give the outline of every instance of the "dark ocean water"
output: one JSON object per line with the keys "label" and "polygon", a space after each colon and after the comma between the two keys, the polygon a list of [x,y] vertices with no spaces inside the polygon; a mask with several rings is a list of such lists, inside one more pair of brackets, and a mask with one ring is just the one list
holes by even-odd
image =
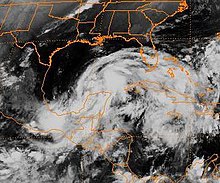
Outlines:
{"label": "dark ocean water", "polygon": [[[193,1],[189,10],[175,16],[162,25],[164,29],[155,31],[154,36],[158,50],[164,51],[180,58],[183,58],[190,53],[193,58],[192,61],[196,63],[198,58],[196,53],[202,52],[201,47],[207,45],[210,40],[214,38],[217,32],[220,32],[220,1]],[[207,137],[207,134],[200,134],[195,138],[197,142],[192,149],[193,153],[191,157],[187,156],[191,147],[187,147],[185,154],[179,156],[182,150],[182,145],[173,148],[169,148],[164,145],[160,147],[160,151],[151,149],[147,153],[142,150],[150,145],[150,141],[145,137],[140,138],[135,140],[131,147],[133,151],[129,161],[129,165],[133,172],[140,176],[151,175],[152,171],[158,169],[162,172],[169,174],[177,178],[182,174],[187,165],[191,163],[193,157],[207,158],[216,153],[220,155],[219,135]],[[77,43],[68,47],[54,57],[52,66],[49,72],[43,89],[46,93],[45,97],[49,100],[57,98],[68,90],[85,70],[95,59],[115,52],[123,48],[138,47],[138,43],[132,42],[128,43],[122,40],[108,40],[100,47],[94,48],[86,44]],[[90,151],[87,156],[91,159],[88,164],[88,170],[84,172],[79,168],[83,149],[79,147],[73,149],[65,155],[65,159],[61,164],[56,165],[54,160],[53,168],[56,175],[53,175],[57,180],[66,175],[68,171],[69,166],[77,176],[73,178],[73,182],[81,182],[87,178],[93,183],[100,182],[104,182],[109,183],[114,181],[111,170],[113,166],[100,156],[96,159],[92,159],[93,155]],[[46,69],[37,63],[37,55],[33,53],[30,58],[31,64],[29,69],[33,72],[35,79],[29,86],[31,90],[27,92],[28,97],[34,95],[33,102],[40,103],[42,100],[41,85]],[[28,137],[33,136],[17,125],[9,123],[3,119],[4,124],[2,127],[1,136],[6,137],[14,137],[22,133],[23,136]],[[47,62],[48,54],[56,48],[65,45],[65,42],[50,42],[52,43],[37,44],[43,59]],[[73,30],[71,34],[69,32],[65,33],[64,27],[68,28],[70,22],[66,22],[45,35],[44,36],[52,37],[54,33],[62,31],[63,34],[57,35],[57,39],[64,40],[77,33]],[[26,50],[25,49],[14,52],[17,54],[12,56],[12,65],[13,69],[12,74],[22,75],[27,70],[20,67],[19,64],[15,64]],[[15,141],[11,140],[10,144],[7,140],[5,142],[9,143],[8,150],[13,147],[24,149],[33,149],[32,140]],[[22,105],[17,107],[4,109],[12,115],[15,111],[20,119],[27,117],[30,111],[25,109]],[[131,133],[135,136],[142,136],[142,131],[135,126]],[[89,171],[98,171],[96,176],[90,177]],[[4,100],[9,103],[13,101],[10,95]],[[39,171],[44,170],[51,171],[45,164]],[[47,136],[49,144],[54,142]],[[195,45],[199,45],[197,49],[191,50]],[[36,35],[36,39],[41,39],[41,35]],[[136,123],[139,124],[142,119],[137,119]],[[39,142],[42,140],[34,140]],[[54,159],[58,159],[58,155]],[[13,94],[13,90],[10,92]]]}

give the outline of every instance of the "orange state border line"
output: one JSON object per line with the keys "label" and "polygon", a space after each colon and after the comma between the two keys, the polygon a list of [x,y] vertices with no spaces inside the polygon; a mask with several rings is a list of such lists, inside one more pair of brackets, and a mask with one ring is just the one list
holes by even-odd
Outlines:
{"label": "orange state border line", "polygon": [[[62,20],[72,19],[79,20],[75,18],[64,17],[60,17],[54,16],[51,14],[53,9],[53,4],[51,3],[73,2],[78,2],[82,3],[82,1],[65,1],[59,2],[49,1],[51,2],[24,3],[10,4],[6,5],[4,4],[0,4],[0,6],[9,6],[7,13],[3,21],[2,25],[3,25],[5,20],[6,20],[8,14],[11,6],[20,5],[30,5],[34,4],[38,6],[37,7],[29,25],[27,30],[18,30],[6,32],[2,33],[0,36],[2,36],[6,34],[10,34],[14,39],[15,40],[15,44],[18,48],[22,49],[26,46],[30,44],[34,46],[34,49],[38,56],[38,59],[39,63],[47,67],[48,67],[44,77],[41,89],[43,96],[44,101],[47,106],[48,110],[58,116],[62,115],[66,115],[70,114],[68,112],[63,114],[58,114],[50,109],[49,105],[46,100],[45,95],[46,94],[43,89],[45,80],[53,61],[52,59],[55,54],[60,51],[64,49],[70,45],[78,42],[79,43],[83,43],[88,44],[91,46],[95,46],[103,44],[103,42],[107,39],[121,38],[125,40],[127,42],[134,40],[138,42],[139,43],[141,47],[140,52],[142,58],[145,63],[146,59],[143,55],[143,45],[134,37],[127,39],[125,37],[117,35],[112,35],[98,36],[94,38],[97,41],[94,43],[89,42],[91,41],[85,40],[80,40],[68,41],[66,45],[53,51],[49,57],[49,62],[50,63],[46,64],[41,61],[40,54],[38,53],[37,46],[32,42],[28,42],[26,43],[22,46],[18,45],[18,41],[16,37],[13,33],[14,32],[30,31],[31,25],[36,15],[39,5],[51,5],[51,9],[49,14],[48,16],[52,18]],[[15,122],[18,124],[23,126],[27,129],[31,130],[32,131],[43,133],[49,133],[53,131],[57,131],[61,133],[69,140],[73,143],[74,143],[62,130],[56,129],[52,129],[45,131],[36,130],[32,128],[27,126],[23,123],[21,123],[14,119],[13,117],[5,115],[3,112],[0,112],[2,116]],[[153,42],[152,33],[155,27],[160,24],[164,22],[168,18],[174,16],[176,13],[184,11],[184,10],[180,8],[180,9],[173,14],[168,17],[161,22],[154,25],[150,32],[150,39],[154,49],[156,50],[156,48]],[[127,159],[126,161],[127,163],[123,165],[118,165],[111,162],[108,157],[105,157],[108,161],[112,163],[112,172],[115,173],[114,168],[116,165],[119,166],[126,166],[134,176],[132,179],[136,177],[137,177],[131,170],[128,165],[129,158],[131,151],[129,150]],[[134,137],[129,134],[123,129],[120,129],[116,130],[104,130],[103,132],[115,131],[119,131],[127,134],[128,135],[125,139],[129,138],[130,139],[129,148],[130,150],[131,143],[133,142],[133,138]],[[177,1],[181,4],[185,6],[186,4],[185,0],[181,1]],[[160,2],[175,2],[173,1],[157,1]],[[125,177],[127,183],[128,178],[125,175],[121,175]],[[96,20],[98,16],[98,14],[94,22],[94,28],[95,26]],[[111,2],[111,1],[107,3],[106,4],[105,8]],[[78,29],[79,21],[77,25],[77,31]],[[157,67],[157,63],[153,68]],[[150,18],[148,17],[146,16],[146,18]],[[124,2],[126,1],[121,1]],[[153,1],[148,1],[151,2]]]}

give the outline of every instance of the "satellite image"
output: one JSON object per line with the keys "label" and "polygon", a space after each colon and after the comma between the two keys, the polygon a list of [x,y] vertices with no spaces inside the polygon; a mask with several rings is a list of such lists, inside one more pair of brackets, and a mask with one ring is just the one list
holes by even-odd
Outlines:
{"label": "satellite image", "polygon": [[220,0],[0,0],[0,183],[220,183]]}

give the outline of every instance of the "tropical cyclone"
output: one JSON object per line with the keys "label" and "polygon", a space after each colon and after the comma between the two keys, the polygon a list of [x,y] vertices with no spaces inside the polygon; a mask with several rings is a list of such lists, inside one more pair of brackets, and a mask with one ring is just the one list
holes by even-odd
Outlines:
{"label": "tropical cyclone", "polygon": [[[89,152],[94,160],[87,160],[100,167],[100,161],[95,161],[96,157],[102,157],[107,160],[111,167],[107,167],[110,171],[110,177],[114,173],[115,182],[145,182],[150,179],[154,182],[174,182],[166,176],[160,176],[160,172],[171,176],[177,180],[183,175],[180,182],[185,182],[184,178],[196,172],[202,172],[203,161],[195,160],[184,175],[183,169],[188,163],[188,144],[196,145],[196,139],[188,143],[190,137],[198,136],[202,130],[207,140],[206,132],[210,134],[218,129],[217,121],[218,115],[214,119],[211,104],[215,105],[218,101],[218,84],[214,84],[216,88],[208,83],[218,83],[218,70],[216,46],[208,45],[207,50],[207,61],[201,60],[202,71],[195,71],[184,63],[189,60],[189,55],[179,60],[162,51],[158,51],[158,57],[160,61],[155,71],[146,73],[146,66],[143,62],[150,55],[155,54],[154,50],[143,46],[142,52],[139,48],[122,49],[109,55],[106,45],[110,45],[112,41],[116,47],[120,40],[115,41],[110,39],[121,38],[127,42],[131,39],[137,42],[140,46],[145,45],[146,39],[150,38],[154,27],[164,22],[167,18],[185,10],[187,6],[185,1],[173,2],[139,1],[117,1],[99,2],[89,1],[81,4],[75,1],[60,3],[46,1],[42,2],[36,1],[25,7],[10,4],[2,7],[2,12],[7,14],[2,20],[2,38],[17,42],[15,48],[23,54],[14,59],[9,54],[8,62],[4,61],[0,70],[1,83],[4,87],[4,106],[0,114],[7,119],[4,123],[11,127],[8,131],[6,127],[2,128],[8,136],[20,136],[29,137],[19,131],[14,134],[12,130],[14,124],[24,129],[33,136],[52,136],[53,143],[39,143],[44,149],[58,147],[60,152],[80,148],[83,156],[77,168],[70,176],[84,174],[77,182],[94,181],[93,177],[107,177],[105,165],[98,169],[100,173],[96,172],[94,167],[88,166],[85,154]],[[50,157],[52,166],[48,162],[48,158],[38,158],[39,166],[30,173],[30,168],[22,165],[13,162],[2,156],[5,164],[1,173],[16,180],[16,176],[24,177],[23,175],[30,177],[38,182],[49,182],[48,178],[35,178],[35,172],[39,172],[40,176],[45,175],[45,165],[53,178],[52,172],[60,177],[65,176],[64,167],[65,163],[78,161],[79,154],[70,154],[71,160],[67,155],[64,164],[59,164],[54,155],[44,155]],[[34,95],[34,88],[42,96],[41,90],[36,87],[39,82],[45,98],[37,101],[28,96]],[[71,6],[73,11],[66,14],[56,11],[64,6]],[[42,17],[48,17],[42,22],[47,22],[39,32],[35,32],[35,28],[43,26],[39,22]],[[90,65],[82,74],[81,67],[75,67],[88,61]],[[12,70],[17,72],[17,68],[21,69],[17,75],[7,74]],[[21,17],[22,22],[14,21],[13,16]],[[88,53],[82,50],[82,46],[89,46]],[[26,10],[30,10],[35,16],[27,17],[28,14]],[[39,81],[35,78],[40,74],[44,75],[44,80],[40,77]],[[35,166],[28,159],[26,165]],[[59,182],[73,182],[64,178]],[[56,167],[63,172],[61,173],[50,167]],[[98,182],[114,182],[102,179]],[[39,65],[35,51],[39,54]],[[49,57],[50,62],[46,62],[45,57]],[[20,152],[9,156],[16,157]],[[12,142],[14,146],[21,142]],[[14,62],[20,67],[13,67]],[[87,177],[86,172],[93,173]],[[189,182],[196,180],[193,176]],[[20,168],[24,175],[17,171]],[[200,152],[205,153],[202,146]],[[124,43],[123,48],[130,43]],[[24,114],[33,111],[28,116]],[[19,120],[21,112],[23,119]],[[25,0],[15,1],[24,3]],[[48,150],[58,154],[55,150]],[[34,20],[29,24],[29,19]],[[159,164],[158,159],[163,159]],[[201,164],[201,169],[196,165]],[[9,119],[14,123],[8,123]],[[27,65],[31,63],[36,66]],[[211,65],[206,68],[207,63]],[[197,53],[194,47],[193,52]],[[41,69],[36,69],[37,65]]]}
{"label": "tropical cyclone", "polygon": [[[9,41],[15,42],[15,46],[22,49],[28,45],[32,45],[38,56],[38,60],[41,65],[45,66],[47,70],[45,73],[41,88],[44,98],[44,106],[40,109],[35,121],[33,121],[29,124],[23,124],[17,120],[1,112],[2,116],[12,120],[32,133],[50,134],[54,137],[54,141],[62,145],[63,141],[67,139],[69,143],[76,145],[81,144],[83,148],[96,152],[105,157],[112,165],[112,172],[119,176],[122,173],[116,172],[123,168],[131,174],[131,179],[139,179],[130,170],[128,163],[131,151],[130,147],[134,137],[128,133],[126,127],[119,127],[113,123],[108,124],[104,123],[110,119],[104,114],[111,114],[111,109],[112,96],[116,96],[115,101],[117,104],[118,98],[118,93],[123,93],[122,89],[128,84],[124,77],[120,77],[120,82],[110,83],[118,78],[110,78],[114,75],[118,73],[118,68],[120,72],[124,72],[129,73],[129,71],[120,67],[121,65],[111,72],[107,72],[96,81],[99,72],[97,71],[94,77],[90,74],[91,78],[87,79],[89,81],[88,88],[81,88],[81,82],[78,82],[77,93],[77,101],[72,99],[75,106],[61,107],[57,110],[57,104],[55,100],[48,102],[45,96],[44,84],[47,82],[47,74],[52,70],[53,60],[57,53],[61,52],[74,43],[84,43],[93,46],[99,46],[107,39],[111,39],[120,37],[126,41],[136,40],[142,48],[145,44],[144,39],[149,38],[150,42],[155,50],[152,38],[152,33],[155,27],[163,22],[168,18],[173,16],[177,13],[186,10],[188,7],[186,1],[180,1],[158,2],[154,1],[112,1],[92,3],[85,3],[77,1],[48,1],[40,2],[36,1],[27,3],[23,2],[19,3],[1,4],[0,8],[4,11],[1,21],[0,37]],[[45,23],[54,21],[52,24],[46,25],[41,33],[38,37],[40,42],[44,42],[50,40],[56,40],[56,36],[62,37],[62,34],[66,36],[61,30],[65,30],[70,35],[69,40],[65,40],[63,44],[49,51],[49,62],[43,61],[37,45],[31,38],[30,34],[37,34],[33,31],[38,28],[38,23],[42,17],[46,17]],[[66,15],[60,14],[55,11],[57,7],[66,3],[74,7],[77,13]],[[109,154],[112,148],[122,144],[120,143],[124,142],[124,151],[120,153],[120,157],[114,154]],[[135,62],[133,68],[143,68],[141,73],[145,74],[145,65],[140,62]],[[15,16],[21,17],[21,22],[17,21],[13,22]],[[123,99],[129,96],[130,90],[127,94],[119,95]],[[142,60],[145,61],[147,56],[141,51]],[[104,85],[103,81],[107,86],[103,88],[96,88]],[[92,38],[88,39],[85,34],[89,34]],[[111,64],[111,60],[107,60],[107,65]],[[99,136],[103,136],[103,141],[99,140]],[[93,7],[89,9],[85,8],[88,5]],[[64,21],[67,27],[61,26]],[[125,60],[128,61],[127,66],[129,66],[130,60]],[[154,55],[154,51],[148,53]],[[132,56],[138,57],[135,53]],[[115,117],[115,121],[120,120]],[[62,27],[57,30],[56,27]],[[170,139],[166,139],[169,143]]]}
{"label": "tropical cyclone", "polygon": [[[46,107],[52,115],[64,117],[65,116],[70,116],[80,113],[76,120],[76,127],[73,127],[75,131],[84,131],[88,128],[95,132],[97,129],[93,125],[102,118],[105,112],[107,103],[111,95],[112,91],[95,91],[81,100],[82,108],[76,109],[70,111],[54,112],[51,105],[46,102],[44,87],[44,85],[47,80],[47,75],[50,71],[53,61],[53,57],[59,52],[61,52],[70,45],[76,43],[84,43],[94,47],[100,45],[107,39],[117,38],[119,37],[127,41],[132,40],[130,39],[137,41],[142,48],[144,44],[140,37],[148,38],[148,35],[155,51],[155,47],[151,37],[152,32],[155,27],[163,22],[168,18],[175,15],[177,13],[186,10],[188,6],[185,0],[177,1],[159,1],[113,1],[90,3],[92,2],[72,1],[35,1],[31,2],[21,1],[16,3],[0,4],[0,8],[4,10],[1,17],[0,36],[1,39],[11,39],[20,50],[29,45],[33,46],[36,53],[37,53],[39,63],[47,68],[44,77],[41,88],[46,106]],[[39,42],[51,39],[51,35],[62,35],[62,29],[70,33],[70,40],[66,40],[66,43],[60,47],[56,48],[49,53],[49,62],[44,62],[39,51],[34,41],[30,40],[29,33],[33,34],[42,16],[48,20],[44,20],[45,23],[55,19],[56,22],[44,27],[48,28],[43,30],[38,38],[45,38],[45,40],[39,40]],[[49,126],[44,126],[41,128],[46,129],[45,133],[57,131],[63,133],[70,141],[75,133],[74,131],[67,132],[63,132],[60,128],[63,124],[58,120],[53,120],[58,122],[53,123],[53,129],[48,122],[44,124]],[[67,5],[72,6],[75,11],[80,13],[66,15],[62,15],[55,9],[62,5]],[[67,27],[63,27],[54,32],[56,27],[68,21]],[[98,102],[101,106],[94,105],[94,99],[91,98],[97,97],[102,98]],[[89,34],[93,38],[89,40],[81,34]],[[143,61],[147,60],[142,51],[140,51]],[[39,131],[27,126],[25,127],[31,131]],[[88,127],[84,126],[85,121],[89,121]],[[90,108],[94,112],[91,114],[87,114]],[[91,5],[93,8],[88,9],[84,6]],[[21,18],[21,21],[17,21],[14,16]],[[85,25],[92,28],[86,29],[83,28]],[[132,142],[131,137],[127,137],[129,142]],[[9,116],[3,114],[4,117],[8,118]],[[20,124],[16,119],[14,121]],[[83,111],[86,107],[87,111]],[[24,36],[26,40],[23,41]],[[121,132],[126,133],[126,131]]]}

